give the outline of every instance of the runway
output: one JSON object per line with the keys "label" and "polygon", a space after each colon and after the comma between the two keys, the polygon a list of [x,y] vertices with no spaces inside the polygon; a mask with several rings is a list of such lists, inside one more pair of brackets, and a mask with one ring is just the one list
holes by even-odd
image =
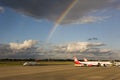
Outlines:
{"label": "runway", "polygon": [[72,65],[49,65],[45,66],[0,66],[0,80],[120,80],[120,68],[118,67],[75,67]]}

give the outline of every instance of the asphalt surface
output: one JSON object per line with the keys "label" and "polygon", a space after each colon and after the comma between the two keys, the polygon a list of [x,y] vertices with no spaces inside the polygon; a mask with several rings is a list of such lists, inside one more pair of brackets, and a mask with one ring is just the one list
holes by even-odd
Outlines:
{"label": "asphalt surface", "polygon": [[72,65],[51,65],[53,66],[48,65],[46,66],[0,66],[0,80],[120,80],[120,67],[75,67]]}

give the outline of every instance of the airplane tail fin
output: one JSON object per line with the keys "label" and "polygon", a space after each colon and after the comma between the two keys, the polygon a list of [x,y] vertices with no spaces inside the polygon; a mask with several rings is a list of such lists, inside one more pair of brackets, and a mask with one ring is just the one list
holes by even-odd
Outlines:
{"label": "airplane tail fin", "polygon": [[76,64],[80,64],[80,62],[75,56],[74,58],[74,63]]}
{"label": "airplane tail fin", "polygon": [[84,61],[87,62],[88,61],[87,58],[84,58]]}

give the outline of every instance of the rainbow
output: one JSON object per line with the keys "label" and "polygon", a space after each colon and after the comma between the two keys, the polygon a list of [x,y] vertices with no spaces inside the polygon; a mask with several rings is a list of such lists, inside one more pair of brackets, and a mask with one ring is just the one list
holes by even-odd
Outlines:
{"label": "rainbow", "polygon": [[46,41],[47,42],[50,40],[53,35],[53,34],[56,30],[59,25],[68,13],[74,6],[77,2],[79,0],[73,0],[65,10],[56,21],[54,25],[50,31],[50,32]]}

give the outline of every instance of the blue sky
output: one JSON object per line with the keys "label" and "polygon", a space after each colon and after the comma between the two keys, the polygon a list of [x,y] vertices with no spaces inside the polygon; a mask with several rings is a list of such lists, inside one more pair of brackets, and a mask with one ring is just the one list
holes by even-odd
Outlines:
{"label": "blue sky", "polygon": [[[109,11],[114,14],[109,14],[109,12],[105,13],[111,17],[100,23],[98,22],[93,23],[79,24],[60,24],[54,33],[50,40],[50,42],[56,43],[57,42],[66,42],[83,41],[88,41],[89,38],[96,37],[98,38],[98,41],[103,42],[108,45],[108,47],[116,49],[119,49],[120,44],[119,39],[120,41],[120,31],[119,33],[120,27],[119,28],[120,23],[119,17],[120,17],[119,13],[120,11],[116,11],[118,10],[114,11]],[[51,29],[54,25],[55,24],[51,21],[39,19],[36,19],[30,16],[27,16],[18,12],[15,11],[9,8],[5,8],[4,13],[3,11],[0,15],[0,22],[1,26],[0,33],[1,43],[8,43],[12,42],[28,40],[28,39],[39,40],[45,42],[49,34]]]}
{"label": "blue sky", "polygon": [[1,34],[0,33],[1,38],[1,42],[8,43],[12,41],[14,42],[18,40],[18,41],[22,41],[28,39],[34,39],[41,40],[45,40],[45,39],[47,36],[51,26],[52,26],[52,23],[44,20],[42,22],[40,19],[40,21],[31,17],[27,16],[24,15],[16,12],[10,9],[6,9],[2,14],[1,12],[0,18],[1,16],[0,20],[1,28],[0,30]]}
{"label": "blue sky", "polygon": [[[106,45],[102,47],[105,48],[113,50],[120,50],[119,48],[120,46],[120,2],[117,0],[105,0],[107,1],[102,0],[102,2],[105,4],[99,5],[102,3],[96,2],[97,3],[95,4],[100,4],[97,6],[95,5],[89,9],[86,9],[92,4],[85,6],[87,5],[83,5],[83,7],[87,7],[85,10],[77,8],[82,6],[78,6],[78,5],[83,3],[78,2],[68,13],[65,17],[57,27],[52,36],[49,40],[48,42],[51,43],[63,43],[68,42],[66,43],[73,42],[90,42],[88,43],[100,42],[106,44]],[[43,42],[43,43],[46,42],[51,30],[55,23],[58,17],[61,15],[62,11],[58,14],[57,13],[57,9],[53,9],[55,10],[53,14],[52,11],[53,7],[49,8],[52,9],[50,10],[47,11],[51,13],[47,13],[46,7],[42,7],[46,9],[46,11],[44,10],[43,10],[44,16],[42,13],[42,9],[40,9],[40,15],[35,13],[31,11],[31,13],[28,9],[28,12],[26,7],[24,10],[24,4],[22,8],[20,5],[22,4],[15,2],[15,3],[11,0],[11,4],[8,0],[0,0],[1,5],[0,6],[0,43],[3,44],[8,44],[12,42],[22,42],[26,40],[35,40]],[[69,0],[68,0],[68,3],[66,0],[66,7],[69,3]],[[84,3],[89,4],[89,1],[82,2]],[[18,5],[12,6],[14,4],[18,4]],[[95,40],[91,38],[93,38],[98,38]],[[77,10],[75,14],[75,12],[72,12],[76,10]],[[45,1],[41,0],[42,1],[45,3]],[[61,6],[64,4],[60,4]],[[33,9],[37,9],[35,8],[33,7]],[[53,4],[54,3],[50,3],[51,4]],[[32,7],[29,8],[32,9]],[[80,13],[80,14],[77,13],[81,12]],[[49,4],[49,2],[47,3],[48,4]],[[29,7],[29,2],[28,5]],[[95,7],[97,8],[92,8]],[[65,22],[68,21],[70,22]],[[53,1],[55,0],[51,0]]]}

